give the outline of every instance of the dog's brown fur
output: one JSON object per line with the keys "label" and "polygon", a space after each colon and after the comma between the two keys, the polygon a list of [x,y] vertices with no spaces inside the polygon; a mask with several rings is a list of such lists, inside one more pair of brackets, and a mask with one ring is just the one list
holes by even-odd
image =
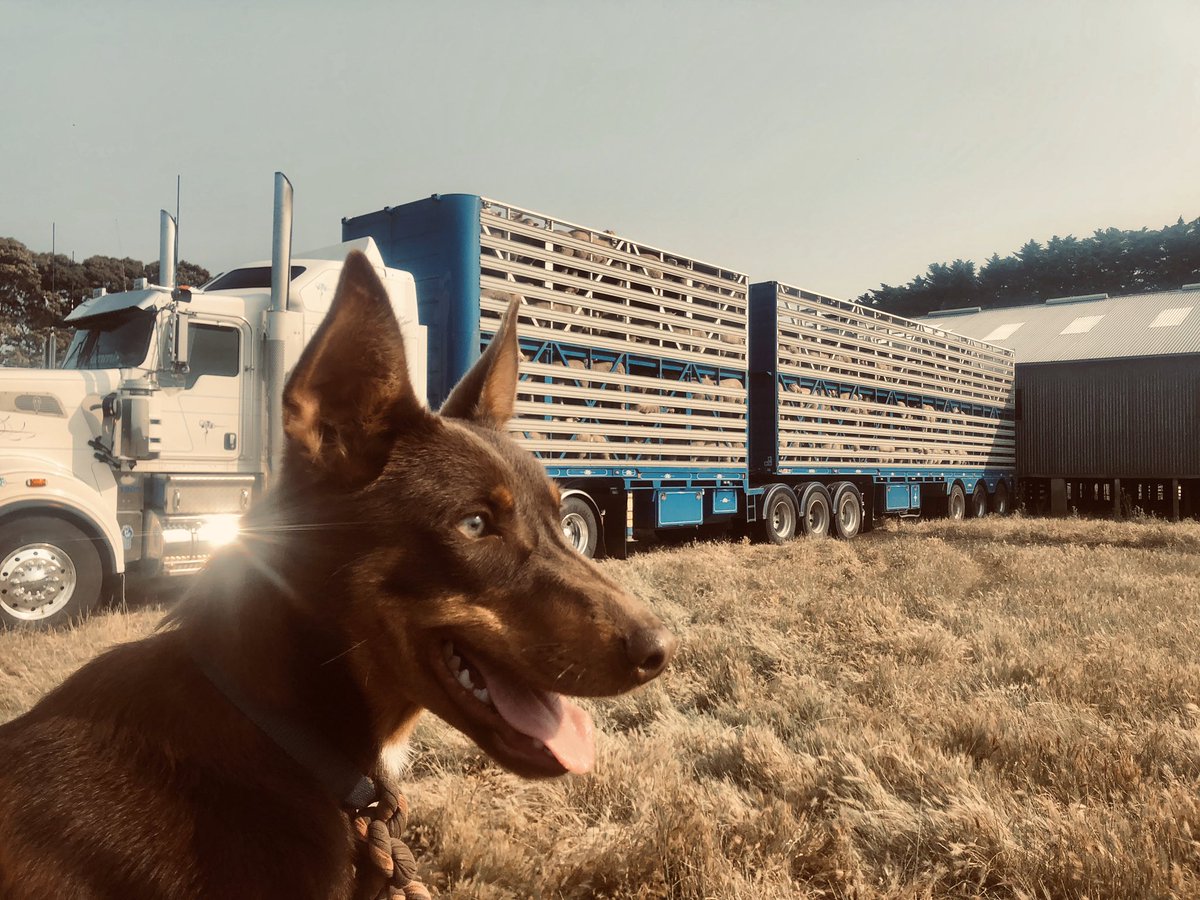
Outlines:
{"label": "dog's brown fur", "polygon": [[653,615],[563,541],[556,490],[535,461],[500,431],[513,409],[518,354],[513,310],[483,356],[436,416],[423,407],[409,384],[399,329],[382,287],[364,256],[350,256],[332,310],[296,367],[285,392],[286,457],[281,482],[248,517],[244,540],[220,554],[158,635],[116,648],[83,667],[26,714],[0,728],[0,897],[9,898],[350,897],[354,873],[348,816],[312,773],[291,759],[203,676],[193,656],[210,661],[258,705],[284,714],[314,731],[365,773],[373,770],[384,746],[405,739],[424,708],[465,732],[502,765],[528,776],[560,775],[562,766],[458,695],[439,653],[446,640],[522,685],[580,696],[616,695],[656,676],[670,657],[675,642]]}

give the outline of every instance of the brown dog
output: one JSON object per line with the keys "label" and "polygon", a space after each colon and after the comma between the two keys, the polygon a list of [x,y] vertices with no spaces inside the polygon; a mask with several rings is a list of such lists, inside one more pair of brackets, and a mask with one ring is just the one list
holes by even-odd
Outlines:
{"label": "brown dog", "polygon": [[556,488],[533,459],[501,431],[514,405],[518,355],[513,307],[487,350],[436,415],[425,409],[409,384],[399,329],[385,293],[366,258],[354,253],[346,264],[333,307],[297,365],[285,391],[286,459],[278,486],[248,515],[243,540],[216,558],[158,635],[110,651],[82,668],[22,717],[0,727],[0,898],[348,898],[354,893],[356,853],[347,809],[367,802],[342,795],[356,773],[375,772],[383,748],[405,741],[423,708],[436,712],[510,770],[532,778],[588,769],[594,756],[589,715],[563,697],[615,695],[656,677],[671,657],[675,640],[652,614],[563,541]]}

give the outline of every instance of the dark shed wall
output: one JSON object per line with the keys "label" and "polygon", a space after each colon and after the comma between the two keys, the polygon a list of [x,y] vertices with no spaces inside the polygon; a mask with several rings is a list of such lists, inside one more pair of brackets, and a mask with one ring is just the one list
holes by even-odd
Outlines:
{"label": "dark shed wall", "polygon": [[1016,365],[1018,415],[1017,474],[1028,477],[1169,478],[1200,478],[1200,354],[1132,359],[1024,364]]}

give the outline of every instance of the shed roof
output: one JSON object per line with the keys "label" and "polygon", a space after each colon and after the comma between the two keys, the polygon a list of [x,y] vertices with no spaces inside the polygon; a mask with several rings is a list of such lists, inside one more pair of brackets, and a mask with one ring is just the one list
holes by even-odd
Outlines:
{"label": "shed roof", "polygon": [[1039,304],[974,311],[934,312],[920,319],[937,328],[1012,348],[1018,363],[1123,358],[1200,353],[1200,286],[1188,285],[1187,289],[1116,297],[1104,295],[1049,300]]}

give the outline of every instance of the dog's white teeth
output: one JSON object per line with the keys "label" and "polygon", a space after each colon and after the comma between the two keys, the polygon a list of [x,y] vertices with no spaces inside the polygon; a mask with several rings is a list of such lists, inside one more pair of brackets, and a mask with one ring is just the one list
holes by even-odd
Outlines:
{"label": "dog's white teeth", "polygon": [[490,696],[486,688],[475,689],[473,693],[475,697],[482,703],[490,705]]}
{"label": "dog's white teeth", "polygon": [[473,685],[469,673],[465,670],[460,670],[458,673],[458,681],[468,691],[473,690]]}

